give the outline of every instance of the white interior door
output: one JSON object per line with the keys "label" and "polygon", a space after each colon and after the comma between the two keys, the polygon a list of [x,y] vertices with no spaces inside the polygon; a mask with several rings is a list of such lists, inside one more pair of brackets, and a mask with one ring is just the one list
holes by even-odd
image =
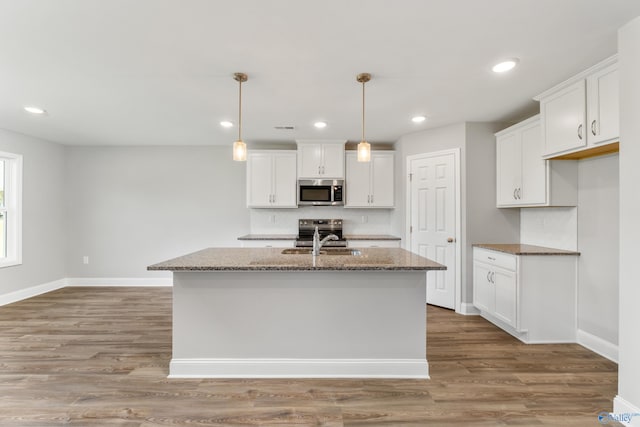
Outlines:
{"label": "white interior door", "polygon": [[410,184],[410,251],[448,266],[446,271],[432,271],[427,273],[427,303],[453,309],[456,302],[456,247],[457,243],[456,226],[456,165],[454,153],[414,158],[409,160]]}

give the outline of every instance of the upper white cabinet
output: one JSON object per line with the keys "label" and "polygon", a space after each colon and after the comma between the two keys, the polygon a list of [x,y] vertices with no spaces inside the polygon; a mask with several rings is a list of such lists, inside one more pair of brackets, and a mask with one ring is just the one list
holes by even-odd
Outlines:
{"label": "upper white cabinet", "polygon": [[539,116],[535,116],[522,122],[496,133],[496,143],[497,167],[496,172],[497,196],[496,207],[558,206],[575,206],[577,202],[577,163],[570,161],[550,161],[542,159],[543,143]]}
{"label": "upper white cabinet", "polygon": [[296,151],[286,150],[253,150],[248,152],[247,161],[247,206],[255,208],[297,208],[296,187]]}
{"label": "upper white cabinet", "polygon": [[617,58],[613,56],[567,81],[547,91],[535,98],[540,101],[541,120],[544,144],[543,155],[546,159],[594,148],[595,146],[619,141],[619,98]]}
{"label": "upper white cabinet", "polygon": [[298,178],[303,179],[344,179],[344,149],[346,141],[342,140],[297,140],[298,152]]}
{"label": "upper white cabinet", "polygon": [[390,208],[394,207],[394,172],[395,156],[393,151],[371,151],[371,162],[357,162],[357,154],[355,151],[348,151],[345,156],[346,158],[346,203],[345,207],[372,208]]}

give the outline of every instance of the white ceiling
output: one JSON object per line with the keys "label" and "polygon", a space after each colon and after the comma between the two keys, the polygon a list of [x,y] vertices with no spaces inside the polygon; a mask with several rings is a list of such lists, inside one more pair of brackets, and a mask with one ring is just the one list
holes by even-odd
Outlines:
{"label": "white ceiling", "polygon": [[[616,52],[617,29],[640,13],[640,0],[623,0],[249,0],[230,2],[207,0],[0,0],[0,127],[66,144],[107,145],[231,145],[238,129],[222,129],[218,123],[224,119],[237,121],[237,84],[232,78],[233,72],[246,72],[250,80],[243,85],[243,138],[251,147],[266,142],[335,138],[359,141],[361,128],[361,85],[355,81],[359,72],[370,72],[374,78],[367,85],[367,139],[371,142],[393,142],[406,133],[463,121],[513,121],[535,113],[538,107],[530,98]],[[520,57],[520,66],[508,75],[496,75],[489,70],[495,61],[508,57]],[[49,111],[46,117],[32,116],[22,110],[23,105],[38,105]],[[428,120],[418,126],[409,120],[415,114],[427,115]],[[318,119],[330,124],[322,131],[311,125]],[[273,130],[277,125],[295,125],[295,131]]]}

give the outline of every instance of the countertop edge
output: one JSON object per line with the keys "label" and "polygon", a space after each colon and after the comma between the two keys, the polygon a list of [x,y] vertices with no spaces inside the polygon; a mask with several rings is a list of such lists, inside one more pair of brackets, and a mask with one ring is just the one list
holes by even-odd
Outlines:
{"label": "countertop edge", "polygon": [[[290,234],[275,235],[263,234],[249,234],[238,237],[237,240],[244,241],[276,240],[296,240],[298,236]],[[346,234],[343,236],[345,240],[360,240],[364,241],[369,240],[377,240],[402,241],[401,237],[390,235],[384,235],[364,234],[360,235],[356,234]]]}
{"label": "countertop edge", "polygon": [[[471,246],[480,248],[514,255],[529,256],[581,256],[580,252],[533,245],[509,244],[496,244],[476,243]],[[505,247],[506,246],[526,246],[524,247],[538,248],[535,250],[517,249]]]}

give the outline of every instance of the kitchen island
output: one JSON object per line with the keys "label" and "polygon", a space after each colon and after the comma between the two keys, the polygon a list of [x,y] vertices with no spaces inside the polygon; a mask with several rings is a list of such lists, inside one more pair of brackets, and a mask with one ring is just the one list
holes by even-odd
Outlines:
{"label": "kitchen island", "polygon": [[332,254],[329,249],[314,260],[311,254],[283,254],[281,248],[211,248],[147,267],[151,270],[173,271],[173,350],[169,377],[227,378],[278,377],[284,378],[311,377],[428,378],[428,365],[426,357],[426,270],[446,270],[444,266],[404,250],[375,248],[352,252],[343,250],[341,255]]}

